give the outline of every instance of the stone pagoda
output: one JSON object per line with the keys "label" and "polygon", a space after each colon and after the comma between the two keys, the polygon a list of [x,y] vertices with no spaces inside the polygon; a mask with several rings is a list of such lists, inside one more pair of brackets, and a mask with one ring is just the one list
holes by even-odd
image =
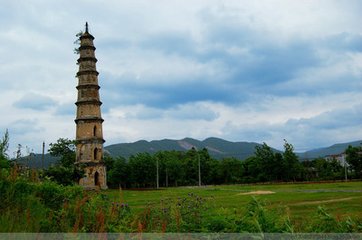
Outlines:
{"label": "stone pagoda", "polygon": [[75,122],[76,124],[76,163],[84,168],[85,173],[84,177],[80,179],[79,184],[80,185],[87,189],[107,189],[106,176],[106,168],[103,161],[103,144],[105,141],[103,138],[102,126],[103,120],[101,116],[101,106],[102,102],[100,101],[99,92],[100,87],[98,83],[98,72],[96,71],[96,67],[95,48],[93,44],[94,37],[88,32],[88,23],[86,23],[85,31],[79,38],[80,42],[79,53],[80,56],[78,60],[79,70],[77,73],[78,83],[77,89],[78,91],[78,96],[76,104],[77,110]]}

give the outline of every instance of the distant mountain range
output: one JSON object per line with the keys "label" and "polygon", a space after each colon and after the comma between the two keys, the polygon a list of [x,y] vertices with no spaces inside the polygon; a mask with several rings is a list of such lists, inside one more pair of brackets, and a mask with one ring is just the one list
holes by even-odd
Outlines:
{"label": "distant mountain range", "polygon": [[[132,143],[123,143],[105,146],[104,151],[114,157],[121,156],[127,159],[132,155],[143,152],[146,152],[152,154],[161,151],[169,151],[173,150],[180,151],[186,151],[194,147],[197,149],[201,149],[206,148],[211,156],[216,159],[221,159],[229,157],[233,157],[242,160],[254,155],[255,149],[256,146],[260,146],[261,144],[253,142],[231,142],[223,139],[211,137],[201,141],[190,138],[186,138],[179,140],[172,140],[168,139],[148,141],[142,140]],[[362,140],[346,143],[336,144],[329,147],[316,149],[300,153],[297,154],[300,160],[304,160],[309,159],[342,153],[349,145],[356,146],[361,146]],[[23,164],[28,164],[32,167],[41,167],[41,154],[32,154],[31,156],[25,157],[20,160]],[[44,166],[47,167],[57,161],[57,158],[53,157],[46,153],[44,161]],[[277,152],[280,150],[272,149]]]}
{"label": "distant mountain range", "polygon": [[331,146],[323,148],[320,148],[308,151],[302,153],[298,153],[299,158],[302,159],[312,159],[320,157],[324,157],[330,155],[334,155],[339,154],[344,152],[349,145],[353,146],[354,147],[358,146],[362,146],[362,140],[358,140],[360,141],[354,141],[352,142],[335,144]]}
{"label": "distant mountain range", "polygon": [[105,147],[105,150],[109,152],[111,156],[122,156],[128,158],[132,155],[142,152],[155,153],[159,151],[168,151],[172,150],[181,151],[186,151],[194,147],[197,149],[201,149],[206,148],[211,156],[217,159],[220,159],[228,157],[234,157],[240,159],[245,159],[253,155],[255,150],[255,147],[261,144],[250,142],[232,142],[217,138],[208,138],[202,141],[190,138],[185,138],[181,140],[172,140],[168,139],[151,141],[149,142],[144,140],[138,141],[134,143],[126,143],[116,144]]}
{"label": "distant mountain range", "polygon": [[[221,159],[229,157],[233,157],[242,160],[254,155],[255,149],[256,146],[260,146],[261,144],[253,142],[231,142],[223,139],[211,137],[201,141],[190,138],[185,138],[181,140],[168,140],[170,139],[161,140],[147,141],[143,140],[132,143],[125,143],[110,145],[104,148],[112,156],[122,156],[126,158],[141,152],[155,153],[159,151],[169,150],[186,151],[194,147],[197,149],[201,149],[206,148],[211,156],[216,159]],[[316,149],[300,153],[296,153],[300,160],[313,159],[319,157],[323,157],[342,153],[349,145],[356,146],[361,146],[362,140],[352,142],[336,144],[328,147]],[[276,149],[272,149],[276,152],[281,151]]]}

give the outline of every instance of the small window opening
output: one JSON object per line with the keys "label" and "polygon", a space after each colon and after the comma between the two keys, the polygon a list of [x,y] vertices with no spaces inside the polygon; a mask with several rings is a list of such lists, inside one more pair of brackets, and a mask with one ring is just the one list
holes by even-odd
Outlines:
{"label": "small window opening", "polygon": [[94,150],[94,160],[97,160],[98,154],[98,150],[96,147]]}
{"label": "small window opening", "polygon": [[95,137],[97,132],[97,128],[98,127],[94,126],[93,131],[93,136]]}
{"label": "small window opening", "polygon": [[96,172],[94,176],[94,182],[95,186],[99,186],[100,185],[99,178],[99,174],[96,170]]}

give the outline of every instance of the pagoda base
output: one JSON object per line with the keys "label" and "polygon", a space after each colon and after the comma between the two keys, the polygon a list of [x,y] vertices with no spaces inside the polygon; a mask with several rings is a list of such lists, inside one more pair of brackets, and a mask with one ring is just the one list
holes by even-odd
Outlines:
{"label": "pagoda base", "polygon": [[108,189],[106,179],[106,167],[104,166],[94,165],[96,166],[86,166],[84,169],[85,172],[84,177],[79,180],[79,185],[84,187],[84,188],[88,190],[103,189]]}

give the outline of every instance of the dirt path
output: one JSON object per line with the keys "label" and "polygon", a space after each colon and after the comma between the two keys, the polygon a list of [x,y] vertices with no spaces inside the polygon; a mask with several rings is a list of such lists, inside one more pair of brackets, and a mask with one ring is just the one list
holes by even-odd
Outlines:
{"label": "dirt path", "polygon": [[301,202],[293,204],[289,204],[289,206],[293,206],[310,205],[326,203],[329,203],[345,201],[351,200],[357,198],[361,198],[359,197],[349,197],[347,198],[332,199],[328,200],[314,201],[309,201]]}
{"label": "dirt path", "polygon": [[236,195],[260,195],[269,194],[273,194],[276,192],[268,191],[264,191],[258,190],[260,191],[245,192],[243,192]]}

